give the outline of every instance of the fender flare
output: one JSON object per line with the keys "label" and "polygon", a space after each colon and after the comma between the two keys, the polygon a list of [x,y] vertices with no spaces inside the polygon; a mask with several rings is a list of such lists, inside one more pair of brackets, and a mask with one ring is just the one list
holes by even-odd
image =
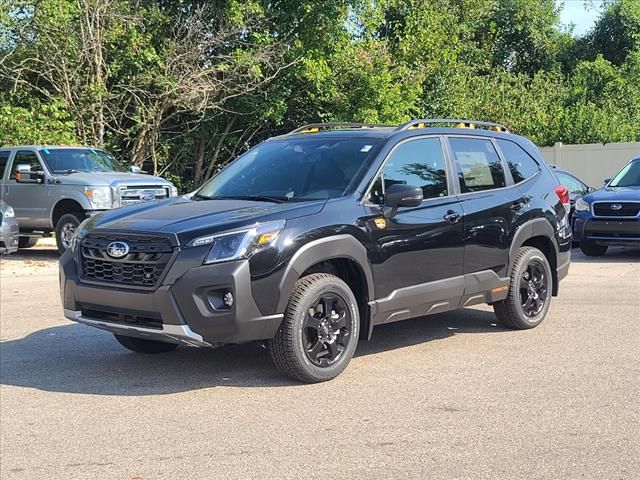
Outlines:
{"label": "fender flare", "polygon": [[519,227],[514,235],[509,252],[509,269],[507,273],[510,274],[518,249],[528,240],[535,237],[546,237],[553,246],[555,255],[557,260],[559,253],[557,242],[555,240],[555,232],[550,222],[544,218],[537,218],[526,222]]}
{"label": "fender flare", "polygon": [[284,312],[295,283],[306,270],[314,265],[324,261],[335,259],[347,259],[352,261],[360,267],[366,277],[368,297],[370,299],[374,298],[374,291],[373,276],[365,247],[352,235],[342,234],[314,240],[304,245],[296,251],[289,261],[279,285],[280,295],[277,312]]}

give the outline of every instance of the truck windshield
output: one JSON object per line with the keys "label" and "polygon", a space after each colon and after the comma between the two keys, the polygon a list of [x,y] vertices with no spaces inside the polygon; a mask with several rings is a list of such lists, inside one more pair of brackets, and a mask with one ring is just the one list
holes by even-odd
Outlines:
{"label": "truck windshield", "polygon": [[608,186],[613,187],[625,187],[640,186],[640,159],[635,159],[628,163],[613,179]]}
{"label": "truck windshield", "polygon": [[203,186],[195,195],[196,199],[233,198],[266,201],[301,201],[334,198],[344,195],[354,179],[359,178],[366,169],[368,161],[381,140],[373,138],[327,138],[291,139],[267,142],[259,145],[241,156]]}
{"label": "truck windshield", "polygon": [[40,149],[40,151],[50,171],[59,174],[79,172],[124,172],[126,170],[104,151],[88,148],[66,148],[46,149]]}

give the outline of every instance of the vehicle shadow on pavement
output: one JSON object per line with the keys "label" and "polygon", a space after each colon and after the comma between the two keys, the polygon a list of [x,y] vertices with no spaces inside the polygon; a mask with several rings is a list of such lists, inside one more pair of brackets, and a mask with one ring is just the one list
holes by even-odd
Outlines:
{"label": "vehicle shadow on pavement", "polygon": [[59,252],[55,249],[36,249],[20,250],[18,252],[2,256],[2,261],[7,264],[5,265],[16,264],[23,262],[34,262],[57,263],[60,256]]}
{"label": "vehicle shadow on pavement", "polygon": [[[109,333],[76,324],[70,324],[37,331],[21,339],[5,341],[0,344],[0,384],[58,392],[103,395],[121,395],[130,396],[161,395],[220,386],[247,387],[271,387],[301,385],[283,377],[271,363],[268,352],[256,344],[235,345],[214,349],[180,348],[171,353],[154,355],[135,354],[124,350]],[[355,356],[369,355],[441,339],[460,333],[483,333],[503,330],[496,326],[493,313],[477,310],[462,310],[453,312],[381,326],[375,329],[371,342],[361,341]]]}
{"label": "vehicle shadow on pavement", "polygon": [[610,247],[605,255],[598,257],[588,257],[578,250],[573,250],[572,255],[572,262],[579,263],[591,263],[595,264],[599,263],[603,264],[626,263],[633,263],[640,262],[640,248],[632,248]]}

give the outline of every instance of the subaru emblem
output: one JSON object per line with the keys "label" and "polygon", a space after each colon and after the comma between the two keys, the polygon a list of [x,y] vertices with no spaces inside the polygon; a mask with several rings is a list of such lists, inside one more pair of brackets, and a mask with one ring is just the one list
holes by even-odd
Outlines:
{"label": "subaru emblem", "polygon": [[155,194],[152,192],[142,192],[144,193],[140,194],[139,199],[143,202],[149,202],[155,200],[156,198]]}
{"label": "subaru emblem", "polygon": [[622,205],[620,204],[611,204],[610,207],[613,210],[617,211],[622,209]]}
{"label": "subaru emblem", "polygon": [[118,259],[125,257],[129,252],[130,249],[128,244],[124,242],[119,241],[115,241],[110,243],[107,247],[107,253],[110,257]]}

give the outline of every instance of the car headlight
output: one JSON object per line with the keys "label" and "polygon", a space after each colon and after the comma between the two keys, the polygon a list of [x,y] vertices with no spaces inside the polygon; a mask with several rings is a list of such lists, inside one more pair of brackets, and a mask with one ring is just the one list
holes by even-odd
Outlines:
{"label": "car headlight", "polygon": [[581,198],[578,198],[575,203],[574,207],[576,211],[588,211],[590,210],[590,206],[588,202]]}
{"label": "car headlight", "polygon": [[15,217],[15,213],[14,209],[10,206],[7,206],[5,209],[4,214],[4,218],[13,218]]}
{"label": "car headlight", "polygon": [[88,223],[91,219],[91,216],[80,223],[76,229],[69,243],[69,248],[74,254],[84,238],[87,234],[89,230]]}
{"label": "car headlight", "polygon": [[235,260],[249,257],[258,251],[273,245],[279,235],[284,228],[286,222],[282,220],[253,225],[253,227],[212,235],[199,237],[189,242],[188,246],[193,247],[205,245],[212,245],[204,262],[206,264]]}
{"label": "car headlight", "polygon": [[108,186],[101,186],[97,187],[85,187],[85,194],[91,202],[93,208],[97,210],[104,209],[108,209],[112,208],[112,197],[111,188]]}

